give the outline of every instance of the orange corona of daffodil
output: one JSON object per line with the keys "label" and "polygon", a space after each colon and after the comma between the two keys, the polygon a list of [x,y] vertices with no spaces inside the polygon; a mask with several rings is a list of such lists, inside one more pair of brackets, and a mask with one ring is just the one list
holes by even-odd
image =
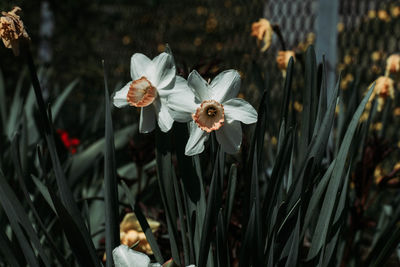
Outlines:
{"label": "orange corona of daffodil", "polygon": [[14,7],[10,12],[2,12],[2,16],[0,18],[0,36],[4,44],[7,48],[11,48],[15,56],[19,55],[19,49],[20,41],[25,40],[29,40],[29,37],[25,29],[22,21],[16,13],[22,10],[18,7]]}
{"label": "orange corona of daffodil", "polygon": [[263,18],[260,18],[258,22],[254,22],[252,25],[252,29],[251,36],[255,36],[257,39],[259,45],[261,41],[263,42],[263,46],[260,50],[263,52],[267,50],[270,47],[272,38],[273,30],[271,25],[269,21]]}

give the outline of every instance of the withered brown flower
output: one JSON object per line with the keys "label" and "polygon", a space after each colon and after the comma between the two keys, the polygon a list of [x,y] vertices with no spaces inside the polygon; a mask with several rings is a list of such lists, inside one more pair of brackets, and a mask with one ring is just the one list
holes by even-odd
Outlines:
{"label": "withered brown flower", "polygon": [[368,111],[370,110],[372,106],[371,105],[374,98],[378,99],[377,100],[377,109],[379,112],[382,111],[386,98],[390,97],[390,98],[394,99],[394,81],[390,78],[386,76],[381,76],[376,79],[376,82],[374,90],[371,95],[367,104],[365,110]]}
{"label": "withered brown flower", "polygon": [[18,7],[14,7],[10,12],[2,12],[2,16],[0,18],[0,36],[4,44],[7,48],[11,48],[15,56],[19,55],[19,48],[21,40],[29,40],[29,37],[25,29],[22,21],[17,14],[22,9]]}
{"label": "withered brown flower", "polygon": [[254,22],[252,25],[252,29],[251,36],[255,36],[259,44],[262,40],[264,44],[260,51],[264,52],[270,47],[272,38],[273,30],[271,25],[269,21],[265,19],[261,18],[258,22]]}
{"label": "withered brown flower", "polygon": [[399,73],[400,71],[400,55],[398,54],[392,54],[387,58],[386,65],[386,70],[385,75],[389,75],[391,73]]}

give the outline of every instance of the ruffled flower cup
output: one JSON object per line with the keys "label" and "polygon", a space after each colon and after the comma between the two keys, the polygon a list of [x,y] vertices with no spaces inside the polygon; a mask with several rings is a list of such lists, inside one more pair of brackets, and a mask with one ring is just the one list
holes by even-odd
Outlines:
{"label": "ruffled flower cup", "polygon": [[164,133],[171,129],[173,122],[166,105],[166,99],[173,87],[183,87],[187,88],[186,82],[182,77],[176,76],[176,69],[172,55],[166,52],[163,52],[152,60],[143,54],[137,53],[132,56],[131,61],[131,75],[132,81],[128,82],[123,88],[116,92],[113,98],[113,102],[116,107],[133,106],[141,109],[140,117],[139,128],[140,133],[147,133],[155,130],[156,120],[160,128]]}
{"label": "ruffled flower cup", "polygon": [[222,148],[227,153],[232,154],[239,151],[242,139],[242,131],[240,122],[247,124],[255,123],[257,120],[257,112],[251,105],[244,100],[236,97],[240,87],[240,77],[238,72],[234,70],[228,70],[221,73],[209,84],[203,79],[197,71],[192,71],[188,78],[188,84],[191,90],[173,90],[173,92],[168,98],[168,105],[171,115],[175,121],[182,122],[190,122],[190,136],[185,149],[185,154],[189,156],[195,155],[201,153],[204,149],[204,143],[208,138],[211,132],[215,131],[216,137]]}

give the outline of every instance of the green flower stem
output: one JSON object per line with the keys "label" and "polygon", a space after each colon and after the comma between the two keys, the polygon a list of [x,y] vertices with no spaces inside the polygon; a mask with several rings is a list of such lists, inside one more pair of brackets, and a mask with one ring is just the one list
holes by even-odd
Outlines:
{"label": "green flower stem", "polygon": [[286,45],[281,32],[280,28],[278,24],[274,24],[273,26],[272,24],[272,28],[273,30],[277,35],[281,45],[282,50],[285,51],[286,51]]}

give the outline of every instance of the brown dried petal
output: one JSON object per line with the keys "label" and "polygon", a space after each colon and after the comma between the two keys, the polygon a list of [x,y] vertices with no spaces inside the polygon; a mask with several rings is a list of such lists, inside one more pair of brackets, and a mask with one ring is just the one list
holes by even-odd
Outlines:
{"label": "brown dried petal", "polygon": [[21,10],[19,7],[15,7],[9,12],[2,12],[3,17],[0,17],[0,36],[4,44],[8,48],[12,48],[15,55],[19,55],[19,41],[24,40],[29,40],[29,37],[20,18],[16,13]]}

